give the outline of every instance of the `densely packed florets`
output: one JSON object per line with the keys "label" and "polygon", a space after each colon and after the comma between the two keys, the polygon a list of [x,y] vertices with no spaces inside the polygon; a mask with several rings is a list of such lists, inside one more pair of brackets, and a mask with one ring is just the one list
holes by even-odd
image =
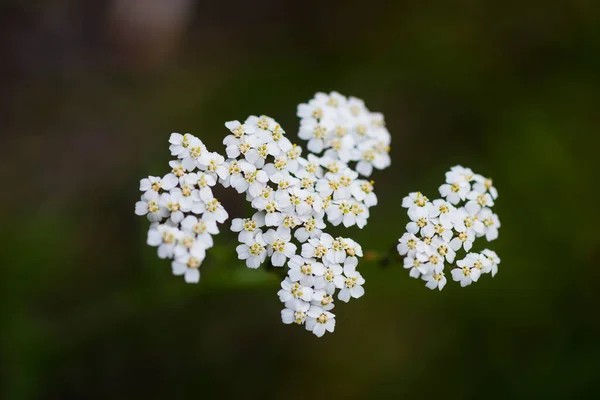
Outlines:
{"label": "densely packed florets", "polygon": [[498,238],[499,218],[491,211],[498,194],[491,180],[474,173],[471,169],[455,166],[446,175],[446,183],[439,187],[439,191],[442,198],[431,201],[419,192],[411,193],[403,199],[402,206],[408,209],[409,222],[406,227],[407,232],[400,238],[397,248],[400,255],[404,256],[404,266],[413,278],[423,278],[428,288],[442,290],[447,281],[444,271],[446,264],[453,265],[457,254],[461,249],[468,253],[465,258],[458,260],[451,272],[452,278],[463,287],[477,281],[482,274],[490,273],[495,276],[500,260],[496,253],[491,250],[484,250],[480,253],[470,252],[476,238],[485,237],[489,242]]}
{"label": "densely packed florets", "polygon": [[364,227],[369,217],[369,208],[377,204],[372,182],[359,177],[371,175],[373,168],[382,169],[390,165],[389,151],[390,139],[381,114],[368,112],[361,100],[334,93],[329,94],[319,93],[307,104],[298,105],[298,115],[301,119],[300,138],[309,140],[307,150],[324,155],[309,154],[303,158],[301,147],[291,143],[280,125],[272,118],[265,116],[250,116],[244,122],[230,121],[225,124],[230,133],[224,140],[227,158],[208,151],[199,138],[189,134],[171,134],[170,151],[178,159],[170,162],[172,172],[162,178],[150,177],[141,181],[142,199],[136,205],[136,214],[147,215],[152,224],[148,234],[148,244],[158,248],[159,257],[172,259],[173,274],[185,276],[186,282],[198,282],[200,266],[213,242],[212,235],[219,233],[217,225],[228,219],[228,214],[213,195],[211,187],[218,183],[242,193],[255,211],[251,217],[233,219],[231,228],[238,236],[240,244],[236,249],[239,258],[250,268],[257,268],[268,259],[274,267],[288,266],[287,276],[281,285],[279,296],[285,307],[281,314],[283,322],[301,324],[318,336],[335,329],[335,316],[330,311],[334,306],[334,295],[343,302],[362,297],[364,280],[356,268],[363,251],[359,244],[348,238],[335,238],[323,232],[327,224]]}

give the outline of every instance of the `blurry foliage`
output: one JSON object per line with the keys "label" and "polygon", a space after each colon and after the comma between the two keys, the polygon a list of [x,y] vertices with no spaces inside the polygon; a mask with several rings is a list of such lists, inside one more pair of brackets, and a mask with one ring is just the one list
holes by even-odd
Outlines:
{"label": "blurry foliage", "polygon": [[[349,398],[435,397],[454,398],[592,398],[600,381],[597,299],[600,217],[592,203],[599,197],[600,15],[596,1],[421,2],[290,2],[262,1],[196,5],[179,52],[148,71],[123,62],[103,40],[103,1],[76,7],[66,1],[26,7],[11,1],[2,15],[5,107],[2,165],[14,164],[19,176],[9,176],[1,240],[4,254],[0,314],[2,393],[4,398],[176,398],[192,396],[227,398]],[[222,122],[264,112],[277,119],[293,138],[298,124],[294,108],[320,90],[334,90],[364,98],[369,108],[384,113],[393,138],[393,167],[374,176],[379,202],[366,229],[343,231],[367,248],[385,252],[402,232],[406,217],[399,203],[406,192],[419,189],[433,197],[447,168],[459,162],[493,178],[501,194],[496,208],[502,222],[501,237],[490,246],[502,257],[499,274],[463,290],[450,283],[442,293],[431,292],[396,264],[385,269],[364,261],[360,268],[367,281],[365,298],[337,306],[337,332],[320,340],[297,328],[280,324],[277,277],[262,270],[251,271],[235,260],[233,234],[219,235],[197,286],[183,284],[144,242],[148,223],[132,214],[140,176],[163,173],[168,162],[167,137],[171,131],[191,131],[217,151],[225,131]],[[234,217],[248,213],[239,197],[224,189],[219,194]]]}

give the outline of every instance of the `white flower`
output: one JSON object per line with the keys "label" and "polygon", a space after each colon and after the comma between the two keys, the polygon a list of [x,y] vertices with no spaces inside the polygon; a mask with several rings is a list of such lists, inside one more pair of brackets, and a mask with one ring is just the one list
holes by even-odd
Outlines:
{"label": "white flower", "polygon": [[377,198],[373,190],[373,181],[370,182],[362,180],[357,180],[352,183],[351,192],[355,199],[359,201],[364,203],[365,206],[370,207],[376,206],[378,202]]}
{"label": "white flower", "polygon": [[324,311],[328,311],[334,308],[333,297],[330,293],[329,295],[324,289],[314,290],[313,296],[313,300],[312,298],[311,304],[321,307]]}
{"label": "white flower", "polygon": [[213,240],[212,236],[218,234],[219,230],[215,221],[209,220],[199,219],[194,216],[188,216],[181,222],[181,226],[183,231],[192,233],[196,235],[196,242],[201,245],[206,249],[213,247]]}
{"label": "white flower", "polygon": [[200,139],[192,136],[186,149],[181,153],[178,156],[181,160],[183,167],[188,171],[193,171],[196,167],[200,168],[205,166],[207,162],[208,158],[208,152],[205,146]]}
{"label": "white flower", "polygon": [[438,238],[434,238],[431,244],[425,248],[425,253],[427,256],[427,265],[430,271],[438,273],[442,272],[444,268],[444,264],[445,256],[448,255],[448,251],[453,251],[446,243]]}
{"label": "white flower", "polygon": [[227,173],[223,176],[219,176],[221,184],[226,188],[232,186],[235,188],[240,183],[244,182],[243,172],[240,164],[237,160],[233,159],[223,163],[227,170]]}
{"label": "white flower", "polygon": [[256,148],[260,143],[258,138],[254,136],[244,136],[243,138],[230,140],[225,152],[230,159],[235,159],[242,155],[243,155],[246,161],[253,164],[256,163],[259,158],[259,154]]}
{"label": "white flower", "polygon": [[482,208],[487,207],[491,207],[495,204],[492,198],[488,193],[483,194],[473,191],[468,194],[466,198],[471,201],[466,203],[465,208],[471,215],[476,215]]}
{"label": "white flower", "polygon": [[306,259],[300,256],[295,255],[290,258],[288,264],[289,268],[288,275],[291,280],[295,282],[300,282],[302,285],[311,287],[314,286],[315,277],[322,277],[325,271],[325,268],[323,264],[311,259]]}
{"label": "white flower", "polygon": [[362,247],[356,242],[353,240],[349,238],[345,238],[343,239],[344,247],[349,258],[350,257],[362,257],[363,255]]}
{"label": "white flower", "polygon": [[473,233],[469,231],[464,232],[459,232],[458,236],[450,241],[450,248],[455,251],[459,251],[462,247],[467,253],[472,248],[475,237]]}
{"label": "white flower", "polygon": [[473,190],[480,193],[484,193],[488,192],[494,201],[498,196],[498,190],[493,186],[493,182],[491,178],[486,178],[480,175],[474,175],[475,182],[473,185]]}
{"label": "white flower", "polygon": [[189,253],[187,253],[182,256],[177,258],[172,264],[172,271],[174,275],[184,275],[184,278],[187,283],[198,283],[200,278],[199,268],[206,255],[205,248],[201,245],[196,245],[191,248]]}
{"label": "white flower", "polygon": [[266,212],[265,221],[266,226],[280,226],[284,216],[285,216],[283,212],[290,205],[289,201],[289,197],[282,196],[278,196],[278,200],[276,200],[272,194],[270,199],[263,196],[258,197],[252,202],[252,206],[256,209]]}
{"label": "white flower", "polygon": [[326,266],[324,272],[322,276],[315,276],[314,283],[314,288],[318,290],[324,289],[327,293],[331,295],[335,292],[336,287],[334,282],[337,276],[340,276],[343,272],[343,267],[338,264],[333,264],[329,266]]}
{"label": "white flower", "polygon": [[[334,264],[341,264],[345,263],[347,258],[346,245],[344,239],[340,237],[334,238],[328,234],[322,234],[319,240],[328,250],[324,256],[324,260],[325,264],[329,263]],[[357,265],[357,261],[355,257],[348,257],[355,259]]]}
{"label": "white flower", "polygon": [[424,275],[429,273],[430,271],[429,265],[427,264],[428,256],[424,253],[415,253],[414,256],[407,256],[404,260],[404,268],[410,270],[409,275],[414,278],[418,278],[422,274]]}
{"label": "white flower", "polygon": [[307,149],[311,152],[317,154],[322,152],[325,147],[325,143],[329,134],[333,128],[333,124],[330,120],[318,121],[312,118],[302,120],[298,135],[299,139],[308,140]]}
{"label": "white flower", "polygon": [[417,248],[421,242],[421,240],[411,233],[407,232],[399,239],[399,243],[397,246],[398,253],[403,256],[405,255],[414,256],[417,250]]}
{"label": "white flower", "polygon": [[446,183],[450,184],[464,182],[469,182],[473,179],[474,175],[473,171],[469,168],[465,168],[461,166],[455,166],[450,169],[450,171],[446,172]]}
{"label": "white flower", "polygon": [[232,142],[232,139],[241,139],[245,135],[251,135],[255,133],[255,130],[253,126],[242,124],[239,121],[235,120],[233,121],[229,121],[224,124],[231,132],[233,134],[228,136],[224,139],[223,144],[227,145]]}
{"label": "white flower", "polygon": [[285,191],[289,192],[295,188],[299,185],[299,180],[291,175],[286,171],[281,172],[277,172],[270,176],[270,180],[277,185],[277,191]]}
{"label": "white flower", "polygon": [[148,232],[147,240],[147,244],[154,247],[158,247],[158,256],[162,259],[173,257],[176,245],[182,236],[182,232],[176,228],[166,225],[153,225]]}
{"label": "white flower", "polygon": [[271,133],[270,129],[275,126],[276,122],[271,118],[267,116],[263,115],[259,117],[253,116],[248,117],[244,123],[244,126],[248,129],[254,132],[254,134],[263,136],[268,137]]}
{"label": "white flower", "polygon": [[422,276],[422,279],[426,281],[426,287],[432,290],[436,289],[436,288],[441,291],[446,284],[447,280],[444,273],[442,272],[438,273],[434,273]]}
{"label": "white flower", "polygon": [[374,146],[369,143],[365,143],[360,145],[358,149],[360,156],[360,160],[357,164],[356,169],[362,176],[369,177],[372,173],[374,167],[380,170],[387,168],[392,163],[389,154],[388,154],[390,150],[388,146],[382,143],[379,143]]}
{"label": "white flower", "polygon": [[188,133],[184,135],[177,133],[172,133],[169,140],[170,145],[169,150],[171,151],[171,155],[179,157],[178,156],[185,153],[189,145],[189,141],[194,137]]}
{"label": "white flower", "polygon": [[299,216],[306,216],[312,214],[314,201],[311,196],[311,200],[307,201],[309,193],[296,187],[294,187],[289,190],[290,194],[289,198],[290,200],[290,208],[286,211],[290,214],[296,214]]}
{"label": "white flower", "polygon": [[[347,134],[347,129],[342,126],[337,126],[335,130],[336,134],[332,135],[327,141],[327,146],[329,149],[323,154],[326,156],[338,159],[346,163],[352,161],[356,150],[355,148],[356,142],[352,136]],[[357,166],[357,172],[359,169]]]}
{"label": "white flower", "polygon": [[497,254],[494,251],[486,249],[487,250],[483,250],[482,254],[490,261],[489,272],[491,272],[493,278],[495,276],[498,271],[498,265],[501,261]]}
{"label": "white flower", "polygon": [[446,199],[450,203],[455,205],[459,203],[460,201],[465,200],[467,195],[470,191],[470,186],[469,182],[463,179],[459,179],[459,180],[444,184],[440,186],[439,191],[440,195]]}
{"label": "white flower", "polygon": [[252,244],[254,236],[258,229],[265,226],[265,218],[264,213],[258,212],[253,215],[252,218],[247,218],[243,219],[239,218],[232,220],[231,230],[234,232],[239,232],[238,239],[239,242],[247,244]]}
{"label": "white flower", "polygon": [[310,306],[310,303],[304,303],[301,310],[297,310],[286,308],[281,311],[282,323],[287,324],[295,323],[302,326],[306,320],[307,316],[307,312]]}
{"label": "white flower", "polygon": [[431,211],[431,216],[439,218],[441,224],[448,229],[452,229],[453,224],[455,216],[455,212],[456,208],[448,202],[441,199],[437,199],[432,202]]}
{"label": "white flower", "polygon": [[423,236],[427,236],[430,237],[434,235],[435,231],[435,225],[432,221],[430,216],[431,214],[431,207],[420,207],[420,206],[413,209],[413,213],[409,211],[409,215],[411,222],[407,224],[406,229],[409,233],[416,234],[420,232]]}
{"label": "white flower", "polygon": [[344,266],[344,276],[339,275],[335,278],[334,283],[337,288],[341,289],[338,295],[338,299],[344,302],[348,302],[352,296],[352,298],[359,298],[364,295],[364,289],[362,286],[365,282],[364,278],[361,275],[356,269],[357,260],[354,257],[354,260],[349,262],[347,261]]}
{"label": "white flower", "polygon": [[247,243],[241,244],[236,248],[237,253],[240,260],[246,260],[246,264],[248,268],[256,269],[264,262],[267,256],[266,243],[260,230],[257,231],[252,240]]}
{"label": "white flower", "polygon": [[466,232],[477,237],[482,237],[485,233],[485,227],[482,221],[481,221],[473,215],[469,214],[464,208],[461,208],[456,210],[454,217],[454,229],[458,232]]}
{"label": "white flower", "polygon": [[300,163],[302,151],[302,147],[293,144],[291,149],[286,152],[286,156],[288,164],[288,171],[289,171],[295,174],[300,167]]}
{"label": "white flower", "polygon": [[206,166],[204,170],[214,178],[219,177],[222,181],[226,180],[229,175],[228,166],[225,162],[225,158],[221,155],[213,152],[214,153],[209,153],[206,157]]}
{"label": "white flower", "polygon": [[408,208],[408,213],[414,213],[418,208],[429,207],[430,205],[428,198],[420,192],[412,192],[407,196],[403,198],[402,203],[402,208]]}
{"label": "white flower", "polygon": [[312,154],[308,154],[307,159],[300,157],[298,158],[299,168],[295,173],[296,176],[301,179],[306,178],[319,178],[323,176],[323,171],[321,167],[321,159]]}
{"label": "white flower", "polygon": [[500,222],[498,216],[492,212],[492,210],[488,208],[483,208],[477,216],[477,219],[482,222],[484,226],[484,230],[487,241],[492,241],[498,238],[498,228],[500,228]]}
{"label": "white flower", "polygon": [[326,226],[322,219],[323,218],[316,218],[313,216],[309,216],[311,217],[305,218],[303,225],[295,231],[294,236],[297,240],[303,243],[310,239],[318,238],[322,235],[322,231]]}
{"label": "white flower", "polygon": [[281,302],[285,303],[286,307],[295,310],[304,310],[306,306],[304,305],[312,300],[313,292],[311,288],[302,285],[298,282],[293,282],[288,276],[281,283],[281,289],[278,293]]}
{"label": "white flower", "polygon": [[292,143],[285,136],[285,132],[277,122],[272,128],[270,136],[266,141],[269,149],[270,154],[280,154],[285,153],[292,149]]}
{"label": "white flower", "polygon": [[190,249],[197,244],[196,241],[196,235],[188,231],[182,230],[178,241],[175,247],[174,252],[174,259],[180,258],[185,255],[189,253]]}
{"label": "white flower", "polygon": [[345,227],[353,226],[356,222],[356,215],[352,211],[353,203],[349,201],[333,202],[332,206],[328,208],[327,213],[328,220],[333,224],[331,225],[337,226],[343,223]]}
{"label": "white flower", "polygon": [[[456,256],[456,252],[451,248],[448,242],[444,240],[439,237],[434,237],[429,248],[435,251],[438,255],[442,257],[442,262],[445,258],[448,263],[452,264]],[[431,254],[428,255],[434,254],[432,250]]]}
{"label": "white flower", "polygon": [[426,237],[432,237],[436,235],[442,238],[445,242],[450,242],[452,238],[454,233],[452,229],[453,227],[452,223],[447,222],[447,223],[443,225],[439,218],[433,218],[429,220],[433,226],[433,233],[428,229]]}
{"label": "white flower", "polygon": [[212,196],[212,191],[211,187],[215,186],[216,180],[214,176],[207,174],[203,172],[199,172],[195,173],[191,173],[187,174],[183,177],[185,184],[190,185],[194,185],[198,187],[200,198],[206,198]]}
{"label": "white flower", "polygon": [[290,243],[291,237],[291,233],[290,229],[283,226],[280,226],[276,231],[271,229],[264,234],[264,239],[268,246],[268,255],[272,257],[271,260],[273,266],[278,267],[285,265],[286,260],[294,256],[297,248],[295,244]]}
{"label": "white flower", "polygon": [[459,282],[462,288],[469,285],[473,282],[477,281],[481,274],[481,269],[474,266],[476,259],[470,253],[465,259],[457,261],[456,264],[459,268],[456,268],[451,271],[453,280]]}
{"label": "white flower", "polygon": [[163,178],[151,176],[145,178],[140,181],[140,191],[145,192],[153,191],[159,193],[161,189],[167,191],[169,191],[178,185],[179,181],[175,175],[171,174],[167,174]]}
{"label": "white flower", "polygon": [[142,196],[140,201],[136,202],[135,207],[135,213],[140,216],[147,215],[148,220],[152,222],[160,222],[163,218],[167,218],[170,214],[169,210],[165,207],[160,204],[160,196],[157,192],[153,191],[148,191]]}
{"label": "white flower", "polygon": [[308,316],[305,323],[306,329],[314,333],[318,337],[322,337],[326,331],[333,333],[335,327],[335,315],[329,311],[325,311],[319,306],[312,305],[308,311]]}
{"label": "white flower", "polygon": [[209,198],[204,199],[206,206],[206,210],[203,215],[203,218],[209,221],[215,221],[219,223],[223,223],[228,217],[228,213],[221,204],[216,198]]}
{"label": "white flower", "polygon": [[269,180],[267,173],[261,170],[257,170],[254,165],[244,161],[239,163],[240,170],[242,170],[242,174],[232,176],[231,183],[238,193],[248,192],[252,197],[257,197],[265,186]]}
{"label": "white flower", "polygon": [[299,104],[297,108],[297,116],[301,118],[310,118],[319,119],[323,118],[324,112],[323,107],[324,109],[327,100],[317,99],[316,95],[315,98],[310,100],[307,104]]}
{"label": "white flower", "polygon": [[173,223],[177,224],[183,220],[184,216],[184,212],[190,212],[192,203],[190,199],[186,199],[183,195],[179,189],[175,189],[170,193],[164,193],[160,196],[159,203],[160,206],[166,208],[169,212],[170,218]]}

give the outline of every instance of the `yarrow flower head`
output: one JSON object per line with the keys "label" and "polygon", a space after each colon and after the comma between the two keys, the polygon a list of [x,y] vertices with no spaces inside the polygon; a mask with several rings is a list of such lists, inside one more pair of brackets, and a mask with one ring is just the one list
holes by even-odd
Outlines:
{"label": "yarrow flower head", "polygon": [[[454,265],[451,271],[452,279],[463,287],[478,281],[481,275],[491,273],[492,277],[496,275],[500,261],[495,252],[486,249],[479,253],[470,252],[477,238],[485,237],[488,242],[497,239],[500,226],[499,217],[491,210],[498,197],[498,193],[491,180],[475,173],[471,169],[456,166],[446,173],[446,182],[438,188],[442,198],[431,201],[419,192],[411,193],[403,199],[402,206],[407,209],[407,213],[411,221],[406,226],[407,232],[400,238],[397,248],[399,255],[405,256],[404,265],[411,277],[423,279],[429,289],[443,289],[447,281],[444,270],[446,265]],[[456,261],[457,253],[463,250],[469,253],[463,258]]]}
{"label": "yarrow flower head", "polygon": [[[148,244],[157,247],[159,257],[172,259],[172,274],[184,276],[186,283],[199,282],[201,265],[214,242],[212,237],[219,232],[218,225],[228,220],[228,214],[211,189],[218,183],[242,195],[255,211],[251,217],[233,219],[231,228],[238,236],[237,256],[249,268],[256,269],[268,260],[275,267],[289,267],[278,296],[285,306],[281,314],[283,323],[301,325],[318,336],[335,329],[334,296],[344,302],[363,296],[365,280],[357,270],[358,260],[363,254],[361,246],[350,238],[334,237],[324,232],[328,224],[365,227],[370,215],[369,209],[378,203],[373,181],[362,179],[371,175],[374,169],[382,170],[391,164],[389,155],[391,138],[381,114],[369,112],[362,100],[333,92],[329,94],[318,93],[308,103],[297,106],[300,123],[299,138],[307,141],[308,154],[304,157],[302,147],[292,143],[279,123],[272,118],[264,115],[226,122],[227,133],[223,141],[226,157],[208,150],[200,139],[190,134],[173,133],[169,139],[171,155],[177,158],[169,163],[171,171],[163,177],[151,176],[140,181],[141,200],[136,203],[135,214],[144,215],[152,222],[148,236]],[[437,216],[432,212],[431,225]]]}

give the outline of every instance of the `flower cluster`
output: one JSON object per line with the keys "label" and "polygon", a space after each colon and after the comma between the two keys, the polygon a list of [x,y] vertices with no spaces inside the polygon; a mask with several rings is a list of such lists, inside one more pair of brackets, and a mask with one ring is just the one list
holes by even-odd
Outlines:
{"label": "flower cluster", "polygon": [[223,223],[229,216],[221,204],[213,195],[211,187],[215,185],[220,174],[224,174],[226,170],[223,166],[224,160],[222,156],[208,151],[200,139],[190,134],[173,133],[169,139],[171,155],[178,158],[169,162],[172,171],[163,177],[150,176],[140,181],[141,200],[135,204],[135,213],[140,216],[146,215],[151,224],[148,233],[147,244],[158,248],[158,257],[165,259],[172,259],[172,270],[174,275],[183,275],[186,282],[197,283],[200,278],[199,268],[206,256],[206,250],[213,246],[213,235],[220,233],[217,224]]}
{"label": "flower cluster", "polygon": [[[147,215],[152,224],[148,236],[148,244],[158,247],[159,257],[173,259],[173,274],[184,274],[186,282],[199,282],[199,266],[213,243],[211,235],[218,233],[217,223],[223,223],[229,216],[213,195],[211,189],[217,182],[242,194],[254,210],[252,217],[233,219],[231,228],[238,236],[237,255],[250,268],[256,269],[267,260],[275,267],[289,267],[278,294],[285,307],[281,314],[283,322],[303,325],[319,337],[335,328],[334,297],[344,302],[363,296],[364,279],[356,269],[362,250],[359,244],[348,238],[335,237],[323,232],[327,224],[364,227],[369,217],[369,208],[377,204],[377,198],[373,191],[373,182],[359,178],[371,174],[373,168],[382,169],[390,165],[389,152],[390,138],[381,114],[368,112],[362,101],[333,92],[328,95],[319,92],[312,101],[297,108],[301,119],[300,138],[310,139],[307,148],[314,153],[326,152],[321,156],[310,153],[303,157],[301,147],[290,142],[280,124],[268,116],[250,116],[244,122],[230,121],[224,124],[230,132],[224,140],[227,158],[208,151],[199,139],[191,135],[172,134],[170,152],[178,159],[170,162],[173,171],[162,178],[150,177],[141,181],[142,199],[136,205],[136,214]],[[357,161],[354,170],[349,163]]]}
{"label": "flower cluster", "polygon": [[480,253],[470,252],[476,238],[485,237],[489,242],[498,238],[499,218],[491,211],[498,194],[491,180],[475,173],[470,169],[455,165],[446,175],[446,183],[439,187],[439,191],[442,198],[431,201],[419,192],[411,193],[403,199],[402,206],[408,209],[408,215],[411,221],[406,227],[407,232],[400,238],[397,248],[400,255],[404,256],[404,268],[408,269],[411,277],[416,278],[422,277],[428,288],[442,290],[447,281],[444,271],[446,263],[453,265],[458,251],[463,250],[468,253],[463,259],[457,260],[454,267],[451,271],[452,279],[464,287],[478,280],[482,274],[491,273],[492,277],[496,274],[500,260],[495,252],[486,249]]}
{"label": "flower cluster", "polygon": [[299,104],[297,116],[301,118],[299,135],[301,139],[308,140],[307,149],[313,153],[318,154],[325,150],[324,156],[344,162],[357,162],[356,171],[367,177],[371,175],[373,168],[381,170],[387,168],[391,163],[389,154],[390,146],[390,135],[385,126],[383,114],[369,112],[362,100],[352,97],[347,98],[335,92],[328,94],[318,93],[306,104]]}

